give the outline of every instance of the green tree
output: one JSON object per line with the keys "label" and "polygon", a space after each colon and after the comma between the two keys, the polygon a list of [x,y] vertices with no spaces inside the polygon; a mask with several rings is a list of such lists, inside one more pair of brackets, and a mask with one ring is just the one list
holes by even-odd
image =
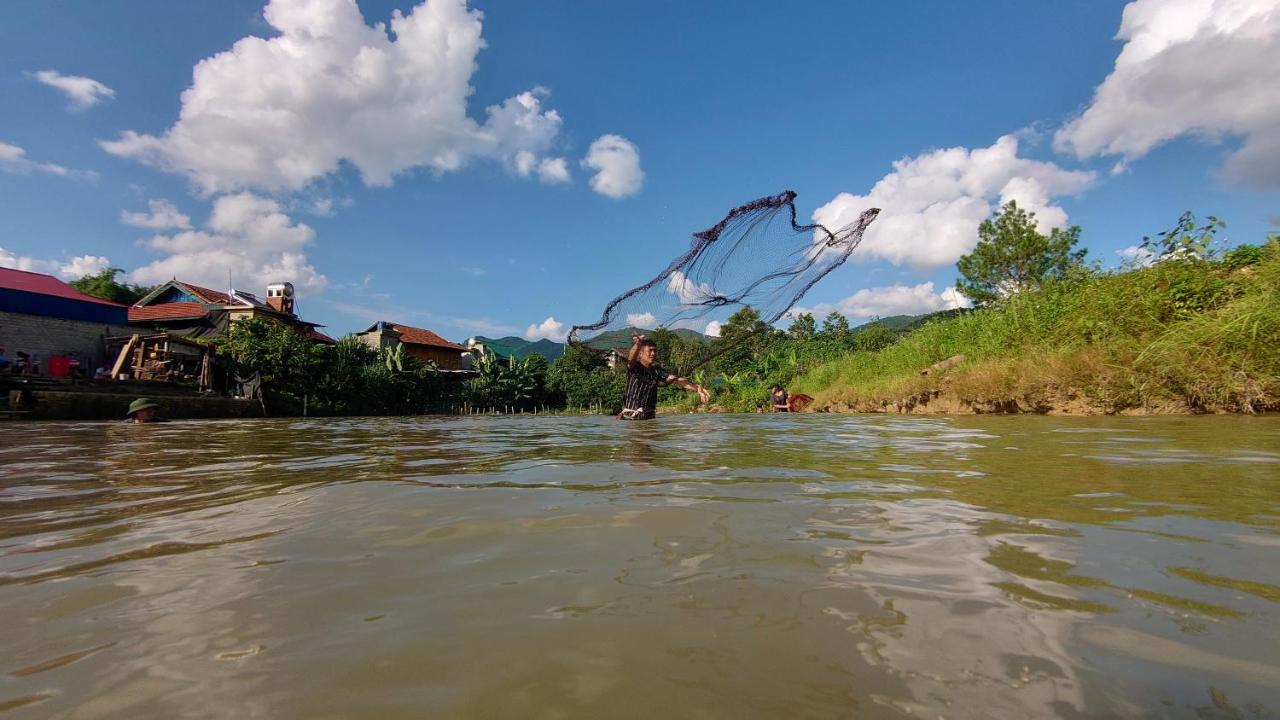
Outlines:
{"label": "green tree", "polygon": [[878,322],[871,322],[858,330],[852,337],[853,349],[864,352],[875,352],[885,348],[895,343],[899,337],[897,333],[882,323]]}
{"label": "green tree", "polygon": [[327,357],[324,369],[315,385],[315,394],[332,412],[345,413],[366,410],[370,390],[366,367],[380,362],[377,352],[356,338],[344,338],[328,351],[319,351]]}
{"label": "green tree", "polygon": [[115,276],[124,272],[121,268],[113,267],[108,267],[97,273],[84,276],[69,283],[72,287],[84,294],[119,303],[129,305],[133,304],[150,292],[153,288],[116,281]]}
{"label": "green tree", "polygon": [[231,356],[241,369],[260,373],[264,387],[272,391],[292,396],[299,400],[314,394],[319,385],[319,379],[329,362],[332,349],[327,346],[312,342],[287,324],[269,318],[248,318],[231,322],[227,334],[219,343],[220,351]]}
{"label": "green tree", "polygon": [[822,329],[818,336],[822,340],[840,347],[848,347],[851,341],[852,333],[846,317],[839,312],[833,311],[824,318]]}
{"label": "green tree", "polygon": [[690,369],[701,365],[711,352],[711,346],[706,342],[698,340],[685,341],[681,339],[679,343],[673,346],[668,352],[669,364],[664,366],[672,372],[685,375]]}
{"label": "green tree", "polygon": [[675,361],[677,357],[683,357],[685,353],[683,339],[673,331],[664,327],[659,327],[649,332],[647,336],[655,342],[657,347],[657,357],[656,362],[659,366],[676,372],[676,365]]}
{"label": "green tree", "polygon": [[552,402],[561,401],[569,407],[578,408],[601,407],[607,410],[616,406],[621,402],[625,383],[625,367],[609,370],[602,355],[570,344],[564,354],[553,363],[548,372],[547,386],[549,398]]}
{"label": "green tree", "polygon": [[1009,201],[994,215],[979,225],[979,241],[973,252],[960,258],[957,266],[961,276],[955,288],[979,305],[988,304],[1018,292],[1041,287],[1048,280],[1065,276],[1074,268],[1083,264],[1085,250],[1072,250],[1079,240],[1080,228],[1075,226],[1065,230],[1055,227],[1048,236],[1037,232],[1034,213],[1020,209],[1014,201]]}
{"label": "green tree", "polygon": [[727,374],[735,374],[744,371],[750,363],[755,352],[763,348],[767,343],[770,327],[760,319],[759,312],[748,306],[744,306],[730,316],[728,320],[722,325],[720,338],[717,342],[717,349],[725,348],[723,352],[715,361],[714,367],[720,372]]}
{"label": "green tree", "polygon": [[816,324],[813,314],[803,313],[795,316],[788,331],[789,336],[798,343],[805,343],[811,341],[817,333]]}

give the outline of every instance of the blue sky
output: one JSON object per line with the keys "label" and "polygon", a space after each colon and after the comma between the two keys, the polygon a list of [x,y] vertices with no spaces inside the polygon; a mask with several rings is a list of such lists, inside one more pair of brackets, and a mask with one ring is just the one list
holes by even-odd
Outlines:
{"label": "blue sky", "polygon": [[[976,242],[976,223],[1004,199],[1017,198],[1049,224],[1080,224],[1090,256],[1111,267],[1144,236],[1169,227],[1183,210],[1225,217],[1229,242],[1258,242],[1277,225],[1280,176],[1280,85],[1267,70],[1280,66],[1280,4],[1272,0],[1179,0],[1071,3],[814,3],[781,11],[776,3],[397,2],[336,0],[10,3],[0,35],[0,263],[70,277],[110,262],[143,283],[179,278],[255,291],[275,278],[299,285],[301,314],[340,335],[381,319],[428,327],[456,341],[474,334],[559,337],[572,324],[593,322],[613,295],[648,280],[687,247],[689,234],[715,223],[731,206],[793,188],[801,215],[838,225],[873,203],[886,209],[853,259],[814,288],[801,304],[820,313],[840,309],[857,323],[875,315],[922,312],[953,305],[954,260]],[[387,29],[399,9],[402,35]]]}

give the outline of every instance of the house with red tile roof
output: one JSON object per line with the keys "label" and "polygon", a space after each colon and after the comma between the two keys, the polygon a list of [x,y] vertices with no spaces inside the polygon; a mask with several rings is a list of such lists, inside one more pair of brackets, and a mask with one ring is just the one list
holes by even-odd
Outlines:
{"label": "house with red tile roof", "polygon": [[369,346],[377,350],[392,349],[398,345],[404,345],[405,353],[425,362],[432,362],[442,370],[463,370],[463,356],[467,353],[467,349],[461,345],[447,340],[432,331],[402,324],[380,321],[354,336]]}
{"label": "house with red tile roof", "polygon": [[180,335],[198,337],[215,337],[225,333],[230,322],[249,317],[266,317],[290,324],[313,341],[333,344],[334,340],[317,330],[321,325],[303,320],[295,313],[294,287],[289,283],[276,283],[268,286],[265,301],[246,291],[232,289],[226,292],[210,289],[174,279],[159,286],[128,309],[128,322]]}

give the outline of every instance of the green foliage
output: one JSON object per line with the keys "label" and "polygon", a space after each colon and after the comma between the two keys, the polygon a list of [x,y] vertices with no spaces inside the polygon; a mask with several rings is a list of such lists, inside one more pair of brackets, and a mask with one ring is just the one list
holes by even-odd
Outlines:
{"label": "green foliage", "polygon": [[523,360],[503,360],[490,351],[475,360],[474,366],[479,376],[467,382],[466,398],[473,407],[520,410],[531,410],[543,404],[545,400],[548,370],[546,359],[539,354],[531,354]]}
{"label": "green foliage", "polygon": [[399,350],[377,352],[356,339],[347,338],[333,346],[312,342],[287,324],[266,318],[248,318],[231,323],[228,334],[218,342],[218,353],[233,360],[242,374],[260,372],[272,413],[300,413],[304,407],[313,414],[406,414],[441,408],[454,400],[450,384],[445,382],[433,364],[425,364]]}
{"label": "green foliage", "polygon": [[219,344],[222,351],[229,354],[241,369],[260,373],[264,384],[272,389],[306,395],[314,391],[313,383],[318,376],[318,368],[324,364],[324,346],[310,341],[288,324],[265,318],[247,318],[230,323],[228,334]]}
{"label": "green foliage", "polygon": [[821,331],[818,335],[819,339],[834,343],[840,346],[847,346],[851,338],[852,333],[846,317],[839,312],[833,311],[824,319]]}
{"label": "green foliage", "polygon": [[1248,244],[1242,244],[1223,253],[1221,260],[1223,267],[1229,270],[1235,270],[1256,265],[1267,259],[1274,250],[1274,241],[1270,244],[1261,246]]}
{"label": "green foliage", "polygon": [[647,337],[655,342],[657,347],[657,354],[656,363],[661,367],[674,370],[679,367],[675,361],[675,356],[684,356],[684,342],[681,337],[671,330],[663,327],[659,327],[647,333]]}
{"label": "green foliage", "polygon": [[405,368],[405,347],[403,343],[398,343],[393,347],[389,347],[383,348],[383,356],[386,367],[388,371],[399,372],[403,372]]}
{"label": "green foliage", "polygon": [[815,320],[812,314],[807,313],[803,313],[796,316],[788,330],[788,334],[793,341],[800,343],[804,343],[813,339],[817,332]]}
{"label": "green foliage", "polygon": [[89,275],[70,281],[70,285],[80,292],[95,297],[127,305],[132,305],[149,293],[154,288],[115,281],[115,276],[125,271],[120,268],[114,267],[108,267],[95,274]]}
{"label": "green foliage", "polygon": [[602,355],[572,345],[567,347],[564,355],[551,364],[547,374],[547,386],[550,404],[579,409],[596,408],[606,410],[612,409],[621,403],[625,385],[625,370],[620,363],[617,369],[610,371]]}
{"label": "green foliage", "polygon": [[872,322],[862,327],[852,337],[852,345],[855,350],[863,352],[873,352],[881,350],[891,345],[898,340],[899,334],[884,325],[877,322]]}
{"label": "green foliage", "polygon": [[721,334],[713,349],[717,350],[722,347],[730,348],[719,355],[712,363],[712,367],[715,371],[726,374],[732,374],[744,371],[750,363],[752,356],[768,343],[772,329],[760,319],[759,313],[751,307],[742,307],[732,315],[721,327]]}
{"label": "green foliage", "polygon": [[1157,262],[1171,259],[1180,260],[1206,260],[1211,258],[1214,253],[1213,245],[1217,231],[1226,227],[1225,222],[1212,215],[1207,216],[1205,224],[1197,228],[1194,214],[1188,210],[1182,214],[1173,228],[1159,233],[1154,237],[1144,237],[1141,247],[1154,255]]}
{"label": "green foliage", "polygon": [[1052,279],[1064,277],[1073,266],[1081,266],[1086,250],[1072,251],[1079,240],[1080,228],[1053,229],[1047,237],[1037,232],[1034,213],[1020,209],[1014,201],[1010,201],[993,216],[979,226],[979,242],[972,253],[962,257],[957,264],[961,277],[956,286],[959,291],[979,305],[988,304],[1017,293],[1039,288]]}

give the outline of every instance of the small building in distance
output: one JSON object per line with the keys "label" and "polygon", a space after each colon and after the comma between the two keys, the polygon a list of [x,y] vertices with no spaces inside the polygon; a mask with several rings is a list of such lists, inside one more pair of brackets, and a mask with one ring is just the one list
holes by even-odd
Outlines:
{"label": "small building in distance", "polygon": [[402,345],[406,354],[424,362],[432,362],[441,370],[456,371],[464,369],[463,356],[468,352],[466,347],[446,340],[432,331],[402,324],[380,321],[355,336],[371,348],[380,351]]}
{"label": "small building in distance", "polygon": [[0,267],[0,344],[11,362],[21,353],[33,358],[37,373],[59,375],[78,364],[81,371],[89,373],[106,361],[105,337],[128,332],[127,306],[83,294],[65,282],[49,275]]}

